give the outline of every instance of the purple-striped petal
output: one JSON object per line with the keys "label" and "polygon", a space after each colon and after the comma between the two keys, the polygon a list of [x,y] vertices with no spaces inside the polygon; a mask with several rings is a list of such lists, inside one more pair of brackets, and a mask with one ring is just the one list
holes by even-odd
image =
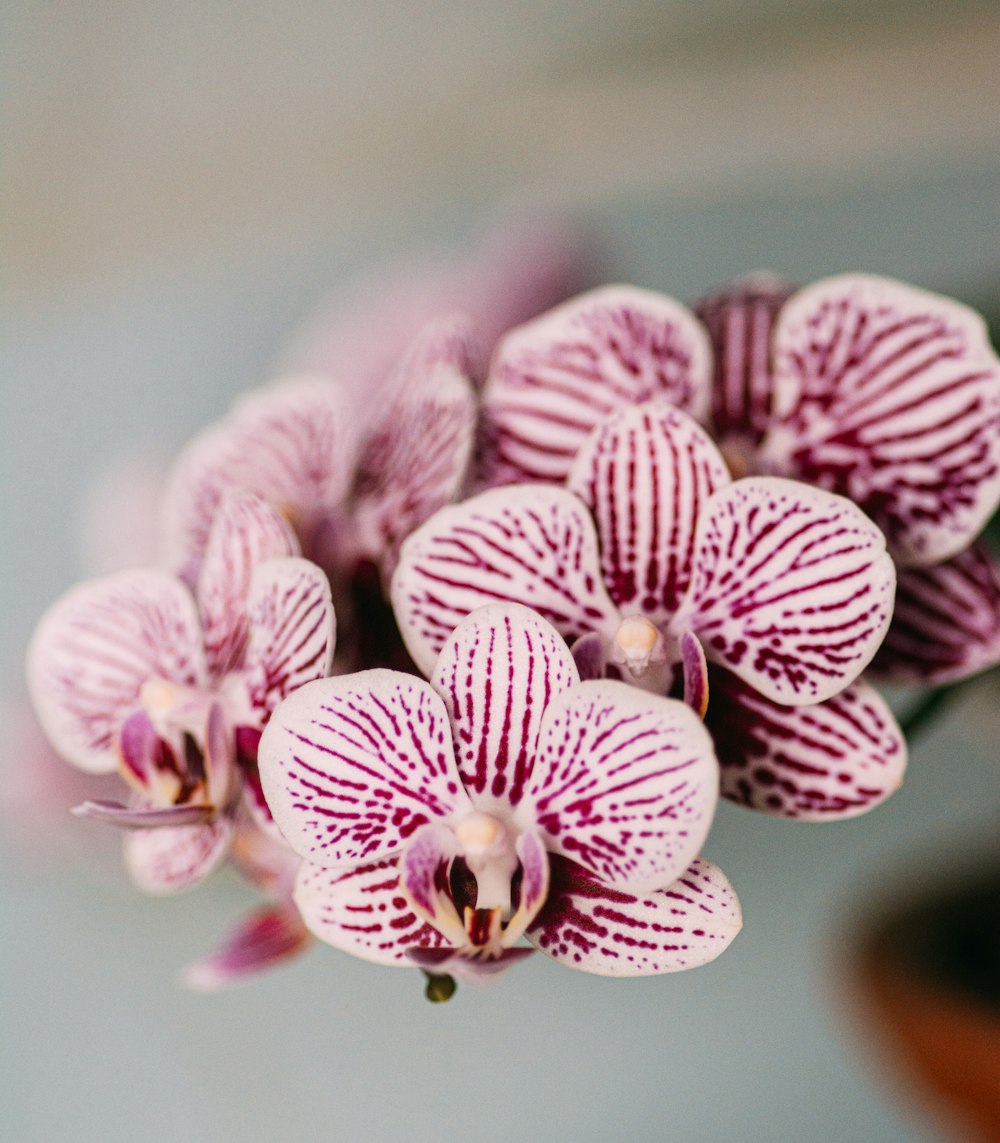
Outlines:
{"label": "purple-striped petal", "polygon": [[775,422],[764,445],[765,465],[842,493],[858,503],[881,526],[899,562],[924,565],[947,559],[968,545],[1000,502],[1000,363],[990,347],[982,318],[959,303],[884,278],[846,275],[820,281],[794,295],[781,312],[774,334]]}
{"label": "purple-striped petal", "polygon": [[463,785],[478,810],[503,816],[522,799],[534,762],[536,745],[545,707],[579,679],[568,646],[552,626],[526,608],[511,604],[480,608],[461,623],[443,648],[430,683],[443,698],[454,730],[455,751]]}
{"label": "purple-striped petal", "polygon": [[418,525],[457,496],[471,455],[476,414],[475,398],[470,379],[470,335],[463,322],[441,320],[425,327],[404,357],[383,396],[363,448],[353,490],[353,517],[361,548],[381,567],[387,579],[395,565],[400,544]]}
{"label": "purple-striped petal", "polygon": [[255,910],[242,919],[217,950],[182,970],[181,982],[185,987],[198,991],[212,991],[240,984],[300,954],[310,943],[309,934],[297,910],[289,905],[274,905]]}
{"label": "purple-striped petal", "polygon": [[281,700],[306,683],[326,677],[332,666],[335,638],[335,619],[329,582],[320,568],[302,558],[285,558],[263,562],[254,571],[247,601],[249,636],[242,673],[246,683],[249,702],[261,726]]}
{"label": "purple-striped petal", "polygon": [[206,657],[210,672],[217,677],[238,666],[244,652],[248,632],[247,599],[254,568],[264,560],[297,555],[298,543],[286,519],[266,501],[252,494],[228,489],[221,497],[210,531],[198,580],[197,597],[204,635]]}
{"label": "purple-striped petal", "polygon": [[708,412],[711,358],[707,335],[689,310],[666,296],[631,287],[613,286],[586,293],[508,334],[499,344],[484,393],[484,411],[491,454],[488,465],[491,484],[535,480],[559,483],[567,476],[577,451],[594,426],[613,409],[660,397],[700,418]]}
{"label": "purple-striped petal", "polygon": [[436,513],[405,542],[392,586],[393,607],[406,646],[420,669],[429,675],[447,638],[462,619],[477,608],[493,603],[521,603],[541,615],[569,640],[592,631],[612,637],[619,617],[602,584],[595,531],[588,511],[578,498],[563,489],[527,484],[492,490]]}
{"label": "purple-striped petal", "polygon": [[422,828],[399,859],[399,885],[409,900],[417,914],[442,934],[450,947],[461,947],[467,943],[465,927],[453,901],[449,881],[450,864],[458,852],[458,845],[454,833],[447,826],[433,824]]}
{"label": "purple-striped petal", "polygon": [[353,471],[357,433],[350,412],[350,399],[345,390],[326,378],[306,376],[288,379],[244,396],[234,406],[227,418],[197,435],[181,455],[172,472],[167,501],[167,524],[171,553],[179,567],[203,554],[222,492],[231,488],[255,493],[274,505],[293,524],[305,552],[309,553],[320,538],[317,534],[345,499]]}
{"label": "purple-striped petal", "polygon": [[413,967],[408,950],[447,947],[445,938],[417,914],[399,886],[399,877],[395,862],[383,862],[345,871],[326,869],[304,861],[296,881],[295,902],[308,929],[319,939],[343,951],[366,960],[387,966]]}
{"label": "purple-striped petal", "polygon": [[665,622],[675,611],[689,583],[696,523],[708,496],[731,481],[724,460],[707,435],[689,416],[660,401],[626,408],[604,420],[581,446],[567,483],[593,512],[599,537],[604,580],[612,598],[621,609],[642,611],[655,622]]}
{"label": "purple-striped petal", "polygon": [[448,713],[438,695],[423,681],[400,673],[379,669],[312,682],[292,693],[275,711],[260,741],[258,763],[262,786],[275,820],[292,848],[313,863],[329,867],[378,861],[396,852],[430,821],[446,821],[471,809],[456,768]]}
{"label": "purple-striped petal", "polygon": [[894,613],[888,632],[872,663],[873,670],[881,677],[891,681],[938,685],[954,682],[1000,663],[1000,561],[983,545],[975,545],[952,559],[933,567],[902,569],[899,573]]}
{"label": "purple-striped petal", "polygon": [[713,349],[714,379],[712,394],[712,425],[717,438],[738,451],[741,446],[752,448],[760,442],[771,424],[773,400],[772,360],[772,333],[779,311],[794,291],[794,287],[771,274],[755,273],[701,299],[694,308],[707,329]]}
{"label": "purple-striped petal", "polygon": [[585,682],[551,699],[544,714],[535,765],[519,817],[524,825],[537,824],[549,850],[572,859],[610,885],[640,893],[662,888],[677,878],[697,854],[709,830],[717,802],[719,775],[711,740],[696,714],[686,705],[613,680]]}
{"label": "purple-striped petal", "polygon": [[124,842],[125,865],[139,890],[156,895],[166,895],[189,890],[201,882],[219,866],[227,854],[233,831],[232,820],[218,814],[211,822],[133,831],[126,835]]}
{"label": "purple-striped petal", "polygon": [[675,620],[675,630],[693,629],[710,660],[729,668],[771,700],[790,706],[823,701],[848,685],[869,662],[884,635],[892,609],[896,573],[881,533],[859,509],[843,498],[794,481],[765,477],[739,480],[711,497],[699,521],[690,593]]}
{"label": "purple-striped petal", "polygon": [[705,721],[713,737],[722,773],[722,794],[729,800],[767,813],[810,821],[834,820],[856,816],[876,807],[900,786],[908,758],[905,740],[885,701],[870,686],[859,680],[827,701],[811,706],[789,708],[772,703],[725,670],[712,672],[712,698]]}
{"label": "purple-striped petal", "polygon": [[552,858],[553,876],[549,900],[527,937],[541,951],[565,966],[596,974],[621,977],[661,974],[694,968],[711,962],[727,948],[742,927],[742,914],[737,896],[722,871],[700,857],[668,888],[637,896],[606,886],[590,872],[563,858]]}
{"label": "purple-striped petal", "polygon": [[28,652],[28,681],[38,716],[54,748],[76,767],[93,772],[111,772],[118,766],[114,740],[123,720],[138,707],[141,684],[154,677],[189,686],[203,685],[206,675],[200,626],[193,598],[182,582],[160,571],[145,570],[124,572],[77,586],[57,601],[41,619]]}

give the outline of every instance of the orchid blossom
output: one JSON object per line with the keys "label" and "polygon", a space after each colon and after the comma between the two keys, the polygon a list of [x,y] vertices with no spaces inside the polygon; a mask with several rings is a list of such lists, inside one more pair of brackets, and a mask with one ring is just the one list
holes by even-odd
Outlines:
{"label": "orchid blossom", "polygon": [[709,721],[722,767],[723,793],[734,800],[783,815],[817,819],[861,813],[898,787],[906,756],[902,737],[883,701],[857,677],[879,646],[892,612],[894,569],[881,532],[860,510],[842,497],[784,478],[762,477],[732,481],[720,453],[695,421],[662,400],[622,409],[603,420],[579,449],[566,488],[521,484],[495,489],[437,513],[406,541],[393,584],[393,600],[401,631],[415,662],[427,672],[452,627],[476,608],[503,599],[528,605],[552,623],[570,643],[583,672],[599,678],[610,668],[638,685],[666,693],[680,674],[684,696]]}
{"label": "orchid blossom", "polygon": [[571,653],[551,625],[522,606],[483,607],[460,624],[444,644],[430,681],[382,669],[322,680],[295,691],[275,712],[260,742],[260,772],[267,800],[288,843],[304,858],[295,895],[300,910],[313,934],[339,948],[380,964],[494,969],[523,954],[514,945],[521,935],[557,961],[585,971],[614,975],[658,974],[703,964],[721,953],[740,928],[739,903],[721,871],[697,856],[713,818],[719,776],[709,736],[686,705],[608,680],[581,682]]}
{"label": "orchid blossom", "polygon": [[509,333],[498,347],[484,394],[485,484],[565,479],[581,444],[600,419],[615,408],[662,396],[712,428],[734,476],[773,474],[804,480],[854,500],[882,529],[900,567],[899,618],[877,663],[884,674],[928,682],[947,682],[1000,660],[1000,565],[984,550],[961,557],[1000,502],[1000,366],[978,314],[953,301],[891,280],[865,275],[846,275],[822,280],[799,291],[761,275],[699,303],[699,316],[665,296],[628,287],[609,287],[584,295]]}

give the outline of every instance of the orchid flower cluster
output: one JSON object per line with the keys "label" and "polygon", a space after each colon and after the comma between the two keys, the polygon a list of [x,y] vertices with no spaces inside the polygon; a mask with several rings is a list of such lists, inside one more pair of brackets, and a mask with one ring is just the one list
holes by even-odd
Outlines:
{"label": "orchid flower cluster", "polygon": [[1000,564],[976,539],[1000,503],[1000,366],[978,316],[959,304],[887,279],[846,274],[799,289],[758,274],[688,307],[655,292],[615,285],[562,301],[564,276],[517,267],[524,280],[447,299],[450,305],[382,338],[373,312],[360,324],[371,344],[328,337],[311,368],[247,395],[179,455],[165,492],[163,566],[119,573],[74,587],[42,618],[28,654],[30,691],[49,738],[68,762],[90,773],[120,773],[130,797],[86,802],[76,812],[124,828],[126,865],[139,888],[157,894],[190,889],[228,861],[269,899],[186,976],[195,987],[226,985],[299,952],[312,936],[371,962],[423,969],[433,998],[539,951],[569,968],[620,977],[673,972],[713,961],[741,930],[740,903],[726,875],[703,855],[719,797],[777,816],[823,822],[868,812],[900,786],[908,752],[901,728],[870,680],[949,684],[1000,662]]}

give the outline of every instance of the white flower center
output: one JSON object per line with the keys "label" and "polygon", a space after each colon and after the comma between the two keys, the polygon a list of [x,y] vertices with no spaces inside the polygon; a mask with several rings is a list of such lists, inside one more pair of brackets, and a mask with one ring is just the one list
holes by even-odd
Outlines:
{"label": "white flower center", "polygon": [[666,659],[666,646],[661,631],[645,616],[631,616],[624,619],[617,629],[611,648],[611,661],[619,665],[624,665],[634,677],[638,678],[645,674],[651,663],[663,663]]}
{"label": "white flower center", "polygon": [[477,890],[476,909],[499,909],[501,918],[507,921],[511,912],[511,881],[518,864],[514,841],[508,829],[494,816],[476,810],[467,815],[455,826],[454,833],[467,866],[476,878]]}

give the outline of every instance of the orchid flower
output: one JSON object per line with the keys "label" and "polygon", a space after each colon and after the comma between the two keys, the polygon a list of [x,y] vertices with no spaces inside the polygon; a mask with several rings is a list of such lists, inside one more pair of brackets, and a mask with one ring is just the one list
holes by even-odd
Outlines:
{"label": "orchid flower", "polygon": [[[986,551],[949,569],[943,565],[968,547],[1000,502],[1000,366],[978,314],[953,301],[894,281],[866,275],[845,275],[820,281],[799,291],[761,275],[698,304],[699,317],[665,296],[624,286],[592,291],[511,332],[498,347],[483,399],[489,453],[484,463],[487,485],[529,480],[563,481],[588,432],[612,409],[660,396],[710,425],[734,475],[765,474],[801,479],[850,498],[882,528],[897,564],[925,570],[900,575],[900,623],[910,634],[889,638],[878,666],[896,676],[943,683],[1000,660],[1000,566]],[[927,595],[937,595],[936,615],[921,605]],[[949,630],[964,633],[941,644],[935,636]]]}
{"label": "orchid flower", "polygon": [[319,568],[297,556],[297,544],[284,518],[262,500],[246,493],[230,493],[221,499],[209,535],[195,593],[182,581],[156,569],[126,571],[78,585],[54,604],[40,622],[29,649],[29,685],[40,720],[55,748],[72,764],[89,773],[119,773],[135,793],[131,804],[109,801],[83,803],[79,813],[126,827],[126,863],[139,887],[154,893],[171,893],[191,887],[208,875],[225,857],[245,815],[253,814],[264,829],[273,829],[254,776],[256,742],[274,706],[297,686],[325,675],[330,668],[334,638],[334,617],[327,580]]}
{"label": "orchid flower", "polygon": [[572,644],[577,661],[589,677],[600,677],[610,668],[629,681],[664,693],[680,673],[686,700],[709,719],[722,769],[723,791],[730,798],[771,812],[812,819],[861,813],[898,787],[906,755],[902,737],[882,699],[856,679],[879,645],[891,615],[895,572],[881,532],[854,504],[832,493],[775,476],[732,481],[720,453],[697,422],[662,400],[622,409],[603,420],[579,449],[566,486],[506,485],[440,511],[405,542],[391,592],[401,632],[418,667],[427,672],[452,628],[477,607],[504,599],[533,607]]}
{"label": "orchid flower", "polygon": [[697,855],[711,823],[718,791],[718,772],[709,737],[689,707],[609,680],[580,681],[573,657],[552,625],[522,606],[484,607],[460,623],[443,646],[430,681],[383,669],[323,680],[299,689],[277,708],[259,744],[261,777],[268,803],[287,841],[303,859],[296,892],[298,908],[314,935],[339,948],[380,964],[434,966],[460,961],[490,970],[522,954],[513,946],[521,935],[557,961],[585,971],[615,975],[662,973],[706,963],[722,951],[740,928],[739,904],[723,874]]}

